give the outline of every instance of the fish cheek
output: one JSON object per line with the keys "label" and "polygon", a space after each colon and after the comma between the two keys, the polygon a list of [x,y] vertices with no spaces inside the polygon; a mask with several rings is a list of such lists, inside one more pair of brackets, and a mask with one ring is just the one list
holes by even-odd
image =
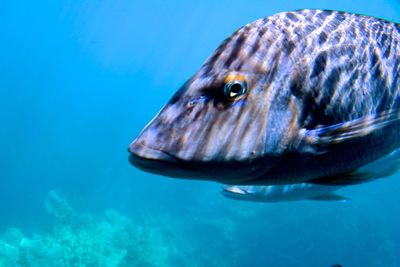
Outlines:
{"label": "fish cheek", "polygon": [[169,102],[170,105],[176,104],[182,97],[185,92],[186,92],[189,86],[190,82],[191,81],[188,81],[178,89],[172,97]]}

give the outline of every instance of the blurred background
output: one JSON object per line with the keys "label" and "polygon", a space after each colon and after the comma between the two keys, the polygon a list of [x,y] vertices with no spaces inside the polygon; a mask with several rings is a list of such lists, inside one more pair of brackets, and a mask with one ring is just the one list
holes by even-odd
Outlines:
{"label": "blurred background", "polygon": [[0,235],[11,227],[17,227],[28,237],[49,232],[53,222],[45,207],[44,202],[49,191],[53,190],[66,199],[79,213],[89,213],[100,219],[105,210],[114,210],[141,225],[151,224],[159,230],[171,256],[165,263],[170,266],[187,266],[189,260],[196,266],[330,266],[336,263],[346,266],[400,266],[400,210],[398,204],[400,200],[400,177],[393,177],[339,191],[352,199],[347,203],[303,202],[269,204],[243,203],[224,198],[220,193],[221,186],[215,183],[172,179],[141,172],[128,164],[127,146],[181,85],[193,74],[220,43],[238,28],[254,20],[279,12],[307,8],[319,8],[354,12],[400,22],[400,3],[396,1],[371,0],[367,1],[306,1],[235,0],[207,1],[135,1],[89,0],[82,1],[1,1],[0,9]]}

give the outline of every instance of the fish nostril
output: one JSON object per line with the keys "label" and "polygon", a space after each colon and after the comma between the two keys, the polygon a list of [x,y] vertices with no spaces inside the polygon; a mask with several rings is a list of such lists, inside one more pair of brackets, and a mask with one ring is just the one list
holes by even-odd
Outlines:
{"label": "fish nostril", "polygon": [[200,103],[203,103],[205,101],[205,97],[203,96],[199,96],[194,98],[189,101],[187,106],[190,107],[194,106]]}

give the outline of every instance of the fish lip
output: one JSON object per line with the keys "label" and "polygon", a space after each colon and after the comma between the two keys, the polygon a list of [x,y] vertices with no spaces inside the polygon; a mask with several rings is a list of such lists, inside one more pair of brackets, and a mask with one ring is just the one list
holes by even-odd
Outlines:
{"label": "fish lip", "polygon": [[176,159],[169,154],[159,149],[156,149],[138,142],[136,141],[135,141],[129,146],[128,151],[132,157],[142,158],[150,160],[161,160],[176,161]]}
{"label": "fish lip", "polygon": [[134,141],[129,147],[127,151],[131,154],[128,157],[128,161],[134,166],[138,168],[147,172],[168,176],[175,177],[183,177],[182,171],[191,169],[191,167],[186,164],[181,160],[167,152]]}

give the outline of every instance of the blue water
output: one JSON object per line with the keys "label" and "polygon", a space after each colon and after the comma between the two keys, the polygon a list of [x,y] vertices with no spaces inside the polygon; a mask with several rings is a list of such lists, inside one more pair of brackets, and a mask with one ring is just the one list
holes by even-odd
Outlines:
{"label": "blue water", "polygon": [[[302,202],[271,204],[244,203],[224,198],[220,193],[220,185],[215,183],[172,179],[141,172],[128,164],[126,147],[187,78],[193,74],[221,41],[242,25],[277,12],[305,8],[325,8],[361,13],[400,22],[400,1],[365,1],[256,1],[232,0],[191,2],[187,1],[136,1],[90,0],[81,1],[2,1],[0,5],[0,266],[283,266],[307,267],[314,266],[400,266],[400,176],[342,190],[341,193],[352,199],[348,203]],[[44,245],[45,241],[55,245]]]}

